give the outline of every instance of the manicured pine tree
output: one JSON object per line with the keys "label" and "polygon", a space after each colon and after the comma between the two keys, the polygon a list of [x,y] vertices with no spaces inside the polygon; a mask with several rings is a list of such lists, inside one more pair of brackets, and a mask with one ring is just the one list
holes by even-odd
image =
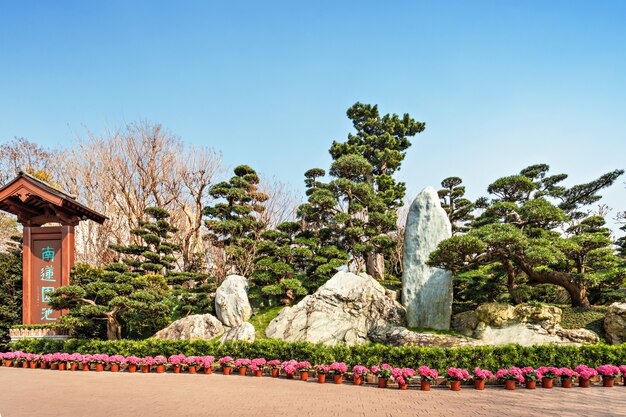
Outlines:
{"label": "manicured pine tree", "polygon": [[462,179],[458,177],[447,177],[441,183],[442,190],[437,191],[440,199],[442,207],[446,212],[452,226],[452,230],[453,234],[458,234],[469,230],[468,223],[474,219],[472,213],[474,209],[474,205],[469,199],[465,198],[465,186],[462,186]]}

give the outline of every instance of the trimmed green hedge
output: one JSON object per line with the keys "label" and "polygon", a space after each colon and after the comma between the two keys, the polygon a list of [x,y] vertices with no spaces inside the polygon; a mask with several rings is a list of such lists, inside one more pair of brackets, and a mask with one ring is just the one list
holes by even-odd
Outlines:
{"label": "trimmed green hedge", "polygon": [[195,355],[212,355],[217,358],[228,355],[237,358],[254,358],[307,360],[314,364],[327,364],[338,360],[353,366],[357,364],[368,366],[388,363],[394,366],[415,368],[425,365],[442,370],[452,366],[472,369],[477,366],[495,371],[500,368],[514,366],[543,366],[572,367],[583,364],[595,367],[607,363],[617,365],[626,364],[626,344],[614,346],[602,344],[578,346],[566,346],[548,345],[524,347],[518,345],[450,348],[424,347],[396,347],[378,344],[368,344],[357,346],[336,345],[332,346],[302,342],[288,342],[272,339],[260,340],[252,343],[235,341],[222,344],[214,340],[174,341],[150,339],[138,341],[132,340],[108,341],[80,339],[75,339],[64,342],[41,339],[24,339],[11,344],[12,349],[32,353],[77,352],[85,354],[102,353],[140,356],[170,355],[182,353],[188,356]]}

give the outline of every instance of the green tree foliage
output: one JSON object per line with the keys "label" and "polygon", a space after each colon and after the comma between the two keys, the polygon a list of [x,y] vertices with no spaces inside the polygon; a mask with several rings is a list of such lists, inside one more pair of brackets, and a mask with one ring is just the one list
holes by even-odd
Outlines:
{"label": "green tree foliage", "polygon": [[333,179],[327,183],[322,183],[317,180],[325,175],[325,170],[313,169],[305,172],[308,202],[299,208],[299,217],[306,223],[315,225],[313,229],[323,232],[330,241],[330,245],[350,254],[349,262],[351,269],[358,272],[365,266],[368,273],[379,279],[384,279],[384,255],[393,249],[393,242],[388,234],[396,229],[397,211],[405,194],[405,184],[394,179],[393,175],[400,167],[410,143],[409,138],[424,130],[426,124],[413,120],[407,113],[402,117],[394,114],[381,116],[376,105],[357,103],[346,112],[357,133],[350,133],[346,142],[333,142],[330,151],[333,161],[329,173]]}
{"label": "green tree foliage", "polygon": [[193,278],[190,273],[178,274],[173,273],[175,259],[174,254],[179,248],[170,242],[170,233],[176,231],[168,222],[169,213],[161,208],[149,207],[144,211],[149,220],[138,221],[139,228],[131,230],[131,234],[138,237],[139,243],[127,246],[112,245],[111,248],[120,254],[121,261],[107,265],[104,269],[91,268],[87,265],[79,265],[74,268],[72,274],[72,285],[59,288],[50,294],[50,305],[54,310],[69,309],[69,313],[61,318],[62,323],[80,333],[101,337],[105,333],[107,339],[111,340],[126,337],[148,337],[169,323],[170,317],[170,288],[164,274],[169,273],[171,284],[180,286],[180,281],[188,281]]}
{"label": "green tree foliage", "polygon": [[215,247],[223,248],[225,256],[225,263],[224,274],[235,273],[248,277],[254,269],[254,261],[257,244],[266,225],[259,216],[265,209],[262,203],[267,200],[268,196],[258,190],[259,178],[256,172],[247,165],[239,165],[234,170],[234,176],[227,182],[222,182],[211,187],[209,194],[219,202],[204,209],[204,214],[207,218],[205,224],[209,231],[206,237]]}
{"label": "green tree foliage", "polygon": [[615,271],[618,260],[611,246],[611,240],[603,218],[586,214],[589,206],[601,199],[599,192],[612,184],[624,171],[618,170],[608,173],[593,181],[568,188],[560,184],[566,178],[565,174],[548,176],[549,166],[541,164],[528,167],[516,175],[500,178],[487,187],[492,198],[481,198],[476,205],[484,210],[475,220],[469,233],[444,240],[430,256],[429,264],[457,272],[474,270],[482,266],[500,264],[507,276],[506,287],[513,291],[522,279],[532,285],[550,284],[562,287],[568,292],[573,306],[589,306],[588,289],[606,284],[606,275]]}
{"label": "green tree foliage", "polygon": [[[9,251],[0,253],[0,346],[4,346],[9,341],[8,330],[14,325],[21,323],[22,301],[22,256],[21,245],[18,244],[13,246]],[[14,237],[14,242],[19,243],[19,238]]]}
{"label": "green tree foliage", "polygon": [[469,229],[468,223],[472,221],[474,217],[472,213],[474,209],[474,204],[465,197],[465,186],[462,186],[462,179],[458,177],[447,177],[441,183],[442,190],[437,191],[440,199],[442,207],[446,212],[451,223],[453,234],[458,234],[462,232],[467,232]]}

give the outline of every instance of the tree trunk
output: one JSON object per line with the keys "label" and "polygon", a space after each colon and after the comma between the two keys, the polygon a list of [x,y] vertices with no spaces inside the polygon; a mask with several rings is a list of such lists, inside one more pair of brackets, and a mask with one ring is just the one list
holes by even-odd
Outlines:
{"label": "tree trunk", "polygon": [[111,314],[106,314],[107,326],[107,340],[117,340],[121,339],[121,327],[115,316]]}
{"label": "tree trunk", "polygon": [[531,281],[539,283],[547,283],[563,287],[568,293],[570,295],[572,307],[590,307],[590,303],[587,297],[586,288],[581,284],[577,282],[571,274],[563,272],[551,271],[536,271],[526,264],[522,263],[520,266],[522,270],[526,273]]}
{"label": "tree trunk", "polygon": [[375,280],[383,281],[385,276],[384,257],[382,254],[372,253],[368,253],[366,256],[366,271],[368,275],[372,276]]}

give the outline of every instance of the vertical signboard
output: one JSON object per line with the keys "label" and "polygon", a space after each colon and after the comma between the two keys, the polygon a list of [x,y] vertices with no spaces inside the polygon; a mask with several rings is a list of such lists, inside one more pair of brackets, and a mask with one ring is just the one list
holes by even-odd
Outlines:
{"label": "vertical signboard", "polygon": [[67,259],[65,246],[73,245],[65,226],[59,227],[33,227],[25,228],[24,239],[24,277],[29,277],[24,283],[24,291],[23,320],[24,324],[49,324],[57,321],[62,313],[51,309],[48,303],[48,294],[61,286],[69,284],[69,272],[71,260]]}

